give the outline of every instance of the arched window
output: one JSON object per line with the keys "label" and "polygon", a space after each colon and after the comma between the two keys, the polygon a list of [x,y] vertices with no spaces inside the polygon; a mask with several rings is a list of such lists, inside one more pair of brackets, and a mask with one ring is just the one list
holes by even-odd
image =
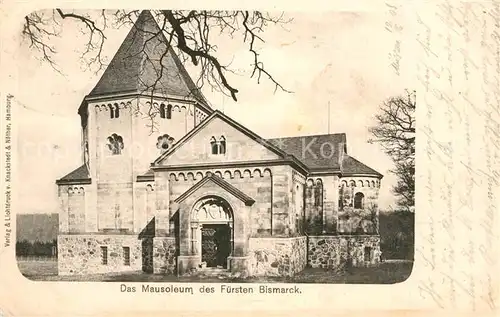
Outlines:
{"label": "arched window", "polygon": [[124,147],[124,145],[123,138],[115,133],[112,134],[112,135],[107,138],[107,145],[109,150],[111,151],[112,155],[119,155]]}
{"label": "arched window", "polygon": [[359,192],[355,194],[354,199],[354,208],[357,209],[362,209],[364,206],[364,194],[360,192]]}
{"label": "arched window", "polygon": [[162,104],[160,106],[159,113],[160,111],[160,116],[161,118],[165,118],[166,117],[166,113],[165,106],[166,105]]}
{"label": "arched window", "polygon": [[116,104],[114,106],[114,117],[117,118],[119,117],[119,106],[120,105]]}
{"label": "arched window", "polygon": [[300,212],[300,201],[301,203],[300,196],[300,186],[298,185],[296,185],[295,199],[295,203],[297,214],[301,213]]}
{"label": "arched window", "polygon": [[89,164],[89,148],[88,141],[85,141],[84,150],[84,162],[87,164]]}
{"label": "arched window", "polygon": [[171,119],[172,115],[172,106],[173,105],[169,104],[168,103],[166,113],[166,117],[167,119]]}
{"label": "arched window", "polygon": [[110,118],[114,119],[112,118],[114,118],[114,110],[112,105],[108,105],[110,112]]}
{"label": "arched window", "polygon": [[212,137],[210,141],[211,149],[211,153],[214,154],[218,154],[218,147],[217,142],[215,138],[216,137]]}
{"label": "arched window", "polygon": [[372,187],[375,187],[375,181],[371,181]]}
{"label": "arched window", "polygon": [[221,136],[219,140],[219,154],[225,154],[226,152],[226,141],[224,137],[225,136]]}
{"label": "arched window", "polygon": [[314,205],[316,206],[320,206],[322,205],[323,195],[323,185],[321,180],[319,178],[316,182],[314,190],[314,194],[315,200]]}
{"label": "arched window", "polygon": [[213,135],[210,140],[211,152],[211,153],[215,155],[222,154],[222,155],[226,153],[226,140],[224,136],[221,136],[218,141],[216,139]]}
{"label": "arched window", "polygon": [[352,187],[356,187],[356,184],[354,180],[351,180],[350,183],[351,188]]}
{"label": "arched window", "polygon": [[339,189],[338,202],[338,209],[342,211],[344,207],[344,192],[345,188],[344,184],[342,184]]}
{"label": "arched window", "polygon": [[366,262],[370,262],[372,257],[371,255],[372,251],[372,248],[370,247],[365,247],[364,250],[364,261]]}

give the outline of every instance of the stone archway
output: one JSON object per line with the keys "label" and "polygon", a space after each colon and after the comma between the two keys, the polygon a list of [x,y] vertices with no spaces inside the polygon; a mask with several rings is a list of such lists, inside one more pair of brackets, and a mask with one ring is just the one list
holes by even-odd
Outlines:
{"label": "stone archway", "polygon": [[228,268],[228,258],[233,254],[233,210],[228,202],[224,199],[218,196],[207,196],[197,201],[193,206],[190,216],[191,238],[191,246],[192,254],[199,257],[199,262],[208,267]]}

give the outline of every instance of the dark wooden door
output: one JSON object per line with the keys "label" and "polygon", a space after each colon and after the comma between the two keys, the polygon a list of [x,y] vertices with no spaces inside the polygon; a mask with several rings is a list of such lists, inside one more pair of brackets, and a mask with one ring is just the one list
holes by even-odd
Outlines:
{"label": "dark wooden door", "polygon": [[202,261],[206,262],[208,267],[215,267],[220,266],[226,269],[227,265],[227,258],[230,254],[230,229],[228,225],[216,224],[218,225],[203,225],[202,232]]}
{"label": "dark wooden door", "polygon": [[227,268],[227,259],[230,254],[230,229],[228,225],[223,225],[218,228],[216,232],[216,237],[215,239],[217,244],[217,248],[216,261],[218,266],[222,266],[223,268]]}
{"label": "dark wooden door", "polygon": [[202,262],[206,262],[208,267],[216,267],[216,259],[217,247],[215,239],[215,235],[216,229],[208,226],[203,226],[202,231]]}

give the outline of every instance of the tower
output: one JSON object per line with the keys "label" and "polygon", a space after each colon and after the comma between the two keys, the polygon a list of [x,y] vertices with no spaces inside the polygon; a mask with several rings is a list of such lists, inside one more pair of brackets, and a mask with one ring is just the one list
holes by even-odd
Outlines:
{"label": "tower", "polygon": [[[192,80],[152,15],[149,11],[142,11],[108,66],[91,92],[85,97],[78,110],[81,119],[82,137],[82,165],[76,170],[57,181],[61,203],[60,232],[66,233],[139,232],[143,227],[146,220],[137,218],[137,204],[141,203],[137,198],[137,178],[147,173],[151,162],[193,128],[213,111]],[[81,193],[77,201],[72,198],[74,188]]]}

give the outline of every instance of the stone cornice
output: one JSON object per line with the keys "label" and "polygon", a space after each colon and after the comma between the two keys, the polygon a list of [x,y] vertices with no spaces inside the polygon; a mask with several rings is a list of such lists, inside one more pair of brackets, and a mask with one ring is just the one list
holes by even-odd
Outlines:
{"label": "stone cornice", "polygon": [[325,169],[323,170],[317,170],[311,171],[308,175],[308,177],[325,176],[341,176],[341,172],[339,170]]}
{"label": "stone cornice", "polygon": [[94,96],[86,96],[81,104],[78,112],[81,113],[84,108],[86,110],[88,103],[95,102],[105,102],[118,99],[124,99],[147,98],[151,98],[163,100],[168,101],[177,102],[196,105],[209,113],[209,114],[213,112],[213,110],[199,102],[195,99],[190,98],[188,99],[182,96],[170,95],[168,97],[160,94],[152,94],[141,93],[134,90],[132,91],[126,91],[118,93],[109,94]]}
{"label": "stone cornice", "polygon": [[129,230],[128,231],[122,230],[124,231],[117,230],[113,230],[111,231],[97,231],[89,232],[85,231],[79,232],[61,232],[60,231],[59,236],[97,236],[101,235],[112,236],[136,236],[140,233]]}
{"label": "stone cornice", "polygon": [[82,179],[64,180],[56,180],[56,184],[61,186],[62,185],[88,185],[92,183],[91,177],[87,179]]}
{"label": "stone cornice", "polygon": [[343,177],[367,177],[381,179],[383,178],[383,175],[368,174],[348,173],[343,173],[339,176],[342,178]]}
{"label": "stone cornice", "polygon": [[291,165],[302,170],[307,174],[307,171],[302,168],[302,167],[295,164],[294,160],[284,159],[279,159],[275,160],[265,160],[253,161],[231,162],[221,162],[211,163],[191,164],[169,165],[165,166],[153,165],[150,167],[155,171],[178,171],[195,170],[202,169],[225,168],[259,167],[268,166],[287,165]]}
{"label": "stone cornice", "polygon": [[244,202],[246,206],[250,206],[254,204],[255,200],[244,193],[243,192],[221,178],[212,174],[207,176],[186,191],[177,198],[175,199],[174,203],[180,203],[183,201],[193,193],[204,185],[209,182],[213,182],[214,183],[237,198]]}
{"label": "stone cornice", "polygon": [[150,182],[154,181],[154,175],[139,175],[136,177],[136,181],[139,182]]}
{"label": "stone cornice", "polygon": [[292,179],[293,181],[297,181],[301,184],[305,184],[306,178],[307,177],[298,172],[294,170],[293,169],[292,175]]}
{"label": "stone cornice", "polygon": [[124,99],[128,98],[132,99],[137,98],[150,98],[159,99],[167,101],[168,100],[187,103],[194,104],[198,102],[194,99],[187,99],[181,96],[169,95],[168,97],[161,94],[155,94],[151,95],[151,94],[140,93],[134,90],[132,91],[124,92],[109,94],[98,96],[86,96],[85,99],[88,102],[95,102],[111,100],[120,99]]}

